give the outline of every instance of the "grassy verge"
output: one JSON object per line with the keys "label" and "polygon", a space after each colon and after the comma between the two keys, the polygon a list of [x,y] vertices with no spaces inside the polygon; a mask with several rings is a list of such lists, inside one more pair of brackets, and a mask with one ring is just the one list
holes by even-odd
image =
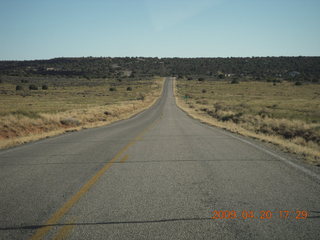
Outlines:
{"label": "grassy verge", "polygon": [[200,81],[180,79],[175,81],[175,93],[178,106],[195,118],[215,126],[219,127],[247,136],[255,138],[278,145],[288,152],[295,153],[301,155],[308,162],[320,166],[320,84],[305,84],[301,86],[297,86],[292,83],[284,82],[275,84],[266,82],[242,82],[239,84],[232,84],[226,81]]}
{"label": "grassy verge", "polygon": [[23,86],[23,90],[15,91],[16,83],[6,83],[0,85],[0,101],[2,105],[0,109],[0,148],[6,148],[27,142],[40,139],[70,131],[76,131],[81,129],[101,126],[106,125],[119,120],[126,119],[148,108],[158,99],[161,94],[163,86],[163,78],[152,78],[154,79],[142,80],[118,81],[113,79],[97,81],[92,84],[77,84],[75,87],[72,80],[70,85],[66,82],[49,86],[47,90],[28,90],[27,86]]}

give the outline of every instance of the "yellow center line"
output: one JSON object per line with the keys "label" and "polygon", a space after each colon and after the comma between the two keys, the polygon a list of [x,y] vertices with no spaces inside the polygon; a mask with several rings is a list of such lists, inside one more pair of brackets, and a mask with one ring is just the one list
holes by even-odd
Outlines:
{"label": "yellow center line", "polygon": [[125,155],[120,161],[120,163],[124,163],[128,158],[128,155]]}
{"label": "yellow center line", "polygon": [[159,119],[157,119],[157,120],[153,122],[144,129],[131,141],[125,146],[105,165],[84,185],[80,188],[80,190],[67,201],[60,209],[55,212],[52,216],[44,225],[44,226],[37,230],[35,234],[29,239],[32,240],[41,240],[52,228],[73,206],[98,180],[113,164],[128,148],[136,143],[141,137],[143,135],[150,129],[154,126]]}
{"label": "yellow center line", "polygon": [[69,235],[72,230],[73,229],[75,225],[72,224],[75,222],[75,218],[74,218],[70,221],[68,221],[68,223],[60,229],[60,230],[53,238],[53,240],[66,240],[68,235]]}

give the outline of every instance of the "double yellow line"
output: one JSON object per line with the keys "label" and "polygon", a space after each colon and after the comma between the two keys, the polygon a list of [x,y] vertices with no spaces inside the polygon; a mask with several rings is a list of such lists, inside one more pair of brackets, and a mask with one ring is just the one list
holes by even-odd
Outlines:
{"label": "double yellow line", "polygon": [[[81,187],[79,191],[68,200],[59,210],[55,212],[52,216],[44,225],[44,226],[37,230],[35,234],[29,240],[41,240],[58,222],[79,200],[99,179],[113,164],[117,159],[133,145],[142,138],[142,136],[156,124],[158,119],[157,119],[145,128],[133,139],[125,146],[105,165],[89,180],[86,184]],[[69,233],[74,225],[71,224],[64,227],[61,231],[61,235],[64,239],[67,233]],[[123,162],[127,159],[127,155],[120,161]],[[57,236],[59,236],[59,232],[58,234]],[[61,239],[63,238],[58,237]],[[57,239],[57,237],[54,238]]]}

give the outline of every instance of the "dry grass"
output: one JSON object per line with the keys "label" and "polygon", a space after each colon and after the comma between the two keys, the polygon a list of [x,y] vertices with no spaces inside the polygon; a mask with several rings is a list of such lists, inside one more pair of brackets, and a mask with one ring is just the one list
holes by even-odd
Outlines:
{"label": "dry grass", "polygon": [[0,110],[0,148],[6,148],[27,142],[36,140],[63,133],[67,131],[76,131],[81,129],[101,126],[109,124],[116,121],[129,118],[153,105],[160,95],[163,87],[163,78],[156,78],[152,80],[136,82],[131,91],[126,91],[127,84],[117,86],[117,91],[111,92],[108,91],[108,86],[100,86],[88,87],[84,86],[72,87],[57,87],[46,92],[40,91],[28,92],[27,95],[10,91],[15,86],[7,84],[0,89],[6,94],[0,94],[0,99],[3,104]]}
{"label": "dry grass", "polygon": [[260,82],[243,82],[239,84],[231,84],[227,82],[203,82],[180,80],[175,83],[175,89],[177,105],[193,117],[209,124],[222,128],[247,136],[255,138],[278,145],[289,152],[301,155],[308,162],[316,165],[320,165],[320,85],[313,84],[301,86],[295,86],[291,83],[283,83],[273,86],[272,83]]}

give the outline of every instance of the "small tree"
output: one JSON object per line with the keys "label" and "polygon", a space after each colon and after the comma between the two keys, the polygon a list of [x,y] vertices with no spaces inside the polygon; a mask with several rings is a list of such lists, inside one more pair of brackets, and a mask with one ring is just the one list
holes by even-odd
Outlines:
{"label": "small tree", "polygon": [[220,79],[224,79],[225,77],[225,75],[223,74],[218,74],[218,78]]}
{"label": "small tree", "polygon": [[296,82],[295,83],[296,86],[301,86],[302,84],[302,82],[298,81]]}
{"label": "small tree", "polygon": [[19,85],[16,86],[16,91],[20,91],[23,90],[23,87]]}
{"label": "small tree", "polygon": [[115,87],[111,87],[110,86],[109,91],[116,91],[116,88]]}
{"label": "small tree", "polygon": [[237,84],[241,83],[237,80],[235,79],[231,81],[231,84]]}
{"label": "small tree", "polygon": [[36,85],[32,84],[29,85],[29,90],[38,90],[38,87]]}
{"label": "small tree", "polygon": [[127,91],[132,91],[132,87],[127,87]]}
{"label": "small tree", "polygon": [[42,85],[42,90],[48,90],[48,86],[46,85]]}

